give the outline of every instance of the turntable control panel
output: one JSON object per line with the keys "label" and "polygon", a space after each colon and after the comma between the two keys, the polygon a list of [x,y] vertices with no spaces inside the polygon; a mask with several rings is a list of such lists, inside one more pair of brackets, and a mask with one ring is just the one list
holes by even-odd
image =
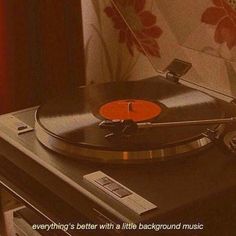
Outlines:
{"label": "turntable control panel", "polygon": [[20,120],[16,117],[12,115],[6,115],[2,117],[2,123],[7,126],[10,130],[14,132],[15,134],[20,135],[33,130],[34,129],[22,121]]}
{"label": "turntable control panel", "polygon": [[157,208],[157,206],[142,197],[126,187],[115,180],[104,173],[100,171],[98,171],[84,176],[83,178],[90,183],[106,193],[107,194],[120,202],[136,213],[140,215]]}

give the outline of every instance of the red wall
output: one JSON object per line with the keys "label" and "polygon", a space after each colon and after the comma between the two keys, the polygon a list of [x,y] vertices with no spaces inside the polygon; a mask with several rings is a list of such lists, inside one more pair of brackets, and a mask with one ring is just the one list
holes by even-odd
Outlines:
{"label": "red wall", "polygon": [[5,11],[6,7],[3,1],[1,1],[0,4],[0,111],[7,111],[10,106],[11,106],[12,100],[12,92],[10,88],[10,83],[7,68],[7,64],[8,58],[7,47],[8,49],[6,34],[7,36],[6,21],[6,13]]}
{"label": "red wall", "polygon": [[1,99],[0,104],[0,112],[2,113],[36,105],[63,91],[85,83],[84,73],[83,44],[81,14],[80,1],[76,0],[33,0],[21,0],[19,5],[19,0],[8,0],[0,3],[0,79],[1,83],[0,90]]}

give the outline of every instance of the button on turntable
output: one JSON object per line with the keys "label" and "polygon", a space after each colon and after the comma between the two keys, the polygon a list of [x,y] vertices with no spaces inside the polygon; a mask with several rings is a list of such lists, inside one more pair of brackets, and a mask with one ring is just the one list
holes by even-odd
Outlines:
{"label": "button on turntable", "polygon": [[13,115],[7,115],[2,118],[2,122],[10,129],[16,134],[18,135],[22,135],[23,134],[34,130],[33,128],[19,119]]}
{"label": "button on turntable", "polygon": [[101,178],[100,178],[96,180],[95,181],[99,184],[103,186],[111,183],[112,182],[109,178],[105,177]]}
{"label": "button on turntable", "polygon": [[140,215],[157,208],[157,206],[142,197],[134,192],[104,173],[100,171],[97,171],[83,176],[83,179],[99,189],[108,195],[124,205],[134,212]]}
{"label": "button on turntable", "polygon": [[104,186],[107,190],[112,191],[114,191],[120,188],[121,188],[121,186],[113,182]]}
{"label": "button on turntable", "polygon": [[119,188],[121,189],[118,189],[115,191],[112,192],[118,196],[118,197],[122,198],[131,194],[132,193],[127,190],[123,188]]}

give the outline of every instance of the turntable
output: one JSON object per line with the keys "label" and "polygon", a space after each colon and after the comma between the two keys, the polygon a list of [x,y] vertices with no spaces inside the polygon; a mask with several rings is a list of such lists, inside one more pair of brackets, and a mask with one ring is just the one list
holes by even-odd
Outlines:
{"label": "turntable", "polygon": [[39,107],[36,113],[36,120],[35,129],[36,135],[39,141],[48,148],[61,154],[79,159],[110,162],[112,163],[123,162],[138,162],[152,160],[164,160],[189,154],[198,150],[208,147],[212,142],[212,138],[210,134],[214,133],[216,138],[223,129],[222,124],[233,122],[233,118],[227,116],[216,99],[205,93],[168,80],[162,77],[157,77],[141,81],[108,83],[79,88],[69,94],[56,98]]}
{"label": "turntable", "polygon": [[[215,98],[203,92],[159,76],[139,81],[100,84],[76,89],[72,92],[51,100],[40,107],[35,107],[9,114],[2,115],[0,119],[1,149],[1,183],[14,189],[28,205],[48,216],[54,222],[91,222],[98,223],[111,222],[118,224],[125,222],[141,223],[160,222],[185,222],[200,223],[211,232],[217,223],[205,210],[214,211],[218,215],[223,209],[233,216],[234,209],[231,204],[231,200],[224,201],[225,196],[229,199],[235,199],[236,171],[234,151],[235,147],[235,105]],[[222,201],[224,202],[224,209],[215,207]],[[82,232],[72,231],[71,236]],[[40,197],[44,192],[47,199]],[[147,110],[143,109],[144,104]]]}

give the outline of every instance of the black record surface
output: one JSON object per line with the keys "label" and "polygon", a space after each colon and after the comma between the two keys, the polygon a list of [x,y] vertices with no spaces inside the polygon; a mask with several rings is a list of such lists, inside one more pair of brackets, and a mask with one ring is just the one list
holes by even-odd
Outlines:
{"label": "black record surface", "polygon": [[130,137],[117,137],[106,140],[105,135],[110,132],[99,128],[98,125],[103,119],[99,114],[99,109],[102,105],[112,101],[123,99],[138,99],[150,101],[158,104],[162,107],[162,111],[160,115],[149,121],[158,122],[177,121],[222,118],[224,115],[217,102],[214,98],[202,92],[190,88],[180,84],[174,84],[161,77],[156,77],[151,79],[138,81],[106,83],[79,88],[67,95],[56,98],[41,106],[37,111],[36,118],[39,125],[49,134],[68,143],[90,148],[105,150],[120,150],[124,151],[151,150],[183,143],[189,141],[199,138],[206,129],[215,126],[198,126],[163,128],[155,128],[142,130]]}

